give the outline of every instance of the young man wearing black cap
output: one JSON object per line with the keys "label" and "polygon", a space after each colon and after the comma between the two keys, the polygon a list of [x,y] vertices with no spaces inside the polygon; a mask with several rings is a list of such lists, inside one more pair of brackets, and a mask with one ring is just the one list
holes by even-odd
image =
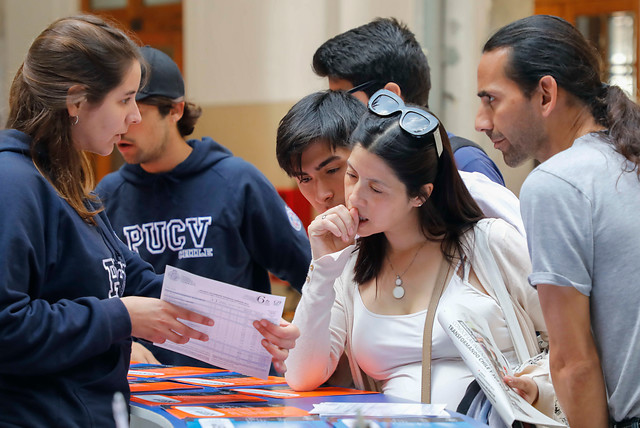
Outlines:
{"label": "young man wearing black cap", "polygon": [[[168,264],[199,275],[262,292],[271,292],[268,271],[300,290],[305,279],[311,256],[309,242],[301,222],[280,197],[267,179],[254,166],[232,155],[229,150],[209,138],[185,140],[193,131],[201,112],[200,108],[184,100],[184,82],[177,66],[165,53],[150,47],[142,47],[141,52],[149,64],[149,80],[135,97],[142,117],[142,122],[131,127],[117,146],[127,164],[101,181],[96,190],[100,196],[116,233],[132,250],[136,251],[160,273]],[[155,357],[163,364],[204,365],[197,360],[149,345]],[[297,329],[283,321],[282,326],[266,326],[267,331],[283,340],[295,340]],[[134,360],[154,361],[153,357],[138,347]],[[262,332],[266,329],[258,323],[257,328]],[[280,372],[285,367],[274,367]]]}

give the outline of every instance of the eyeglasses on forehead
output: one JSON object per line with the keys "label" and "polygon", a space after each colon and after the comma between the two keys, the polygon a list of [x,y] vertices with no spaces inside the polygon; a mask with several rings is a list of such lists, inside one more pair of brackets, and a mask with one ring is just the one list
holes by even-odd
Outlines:
{"label": "eyeglasses on forehead", "polygon": [[419,137],[427,135],[434,134],[437,154],[439,158],[443,150],[442,141],[439,130],[439,122],[437,118],[430,113],[420,108],[406,106],[403,100],[397,94],[385,89],[380,89],[371,96],[368,105],[369,110],[379,116],[386,117],[401,111],[399,122],[400,128],[412,135]]}

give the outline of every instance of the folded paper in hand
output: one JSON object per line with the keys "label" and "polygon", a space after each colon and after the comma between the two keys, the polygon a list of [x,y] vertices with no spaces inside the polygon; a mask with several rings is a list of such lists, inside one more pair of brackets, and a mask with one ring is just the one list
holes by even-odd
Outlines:
{"label": "folded paper in hand", "polygon": [[513,375],[513,369],[508,361],[496,345],[486,320],[476,315],[462,305],[448,307],[438,312],[438,320],[453,342],[468,368],[470,369],[486,396],[507,426],[511,426],[515,420],[538,425],[543,425],[551,427],[564,427],[565,425],[552,419],[536,409],[515,391],[506,384],[502,378],[506,375]]}

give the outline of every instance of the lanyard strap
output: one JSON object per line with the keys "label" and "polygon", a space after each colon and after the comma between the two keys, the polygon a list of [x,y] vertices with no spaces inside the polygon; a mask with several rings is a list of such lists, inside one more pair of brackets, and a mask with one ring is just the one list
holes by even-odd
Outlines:
{"label": "lanyard strap", "polygon": [[431,361],[432,333],[435,314],[441,295],[446,287],[448,275],[450,269],[450,265],[446,257],[443,258],[439,268],[435,284],[430,300],[426,316],[423,337],[422,360],[422,382],[421,401],[424,403],[431,403]]}

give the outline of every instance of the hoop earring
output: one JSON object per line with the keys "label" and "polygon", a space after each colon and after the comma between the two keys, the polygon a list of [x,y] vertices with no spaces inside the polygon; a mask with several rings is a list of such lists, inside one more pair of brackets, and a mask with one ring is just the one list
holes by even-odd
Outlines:
{"label": "hoop earring", "polygon": [[73,119],[74,118],[76,119],[70,124],[73,126],[77,125],[79,121],[79,117],[78,115],[70,117]]}

